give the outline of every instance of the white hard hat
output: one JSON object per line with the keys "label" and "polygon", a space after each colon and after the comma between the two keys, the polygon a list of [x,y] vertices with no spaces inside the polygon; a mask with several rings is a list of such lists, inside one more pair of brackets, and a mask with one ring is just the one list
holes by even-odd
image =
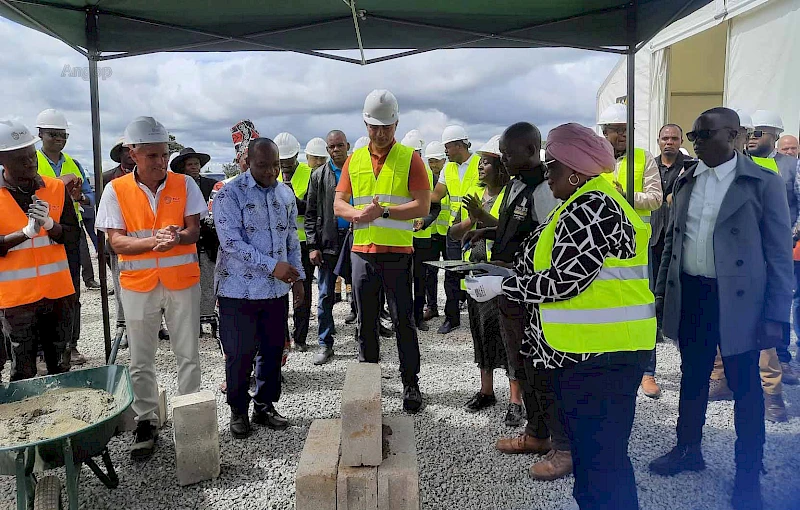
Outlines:
{"label": "white hard hat", "polygon": [[740,126],[749,130],[754,130],[754,125],[751,116],[745,111],[741,109],[733,109],[738,114],[740,121]]}
{"label": "white hard hat", "polygon": [[169,135],[165,127],[159,122],[152,117],[142,116],[133,120],[126,128],[124,134],[124,144],[127,146],[138,144],[159,143],[169,143]]}
{"label": "white hard hat", "polygon": [[11,120],[0,120],[0,151],[12,151],[30,146],[40,141],[39,137],[32,134],[28,128],[21,123]]}
{"label": "white hard hat", "polygon": [[450,142],[464,140],[468,140],[469,138],[466,131],[462,126],[456,125],[450,125],[445,128],[442,135],[441,143],[446,144]]}
{"label": "white hard hat", "polygon": [[273,142],[277,145],[279,152],[279,159],[289,159],[294,157],[300,152],[300,144],[296,138],[291,134],[287,132],[283,132],[276,135]]}
{"label": "white hard hat", "polygon": [[[687,149],[683,148],[685,147],[680,147],[679,150],[684,156],[690,156],[690,154]],[[742,127],[744,127],[743,125]]]}
{"label": "white hard hat", "polygon": [[324,157],[328,157],[327,148],[327,144],[325,140],[319,137],[310,139],[305,148],[305,154],[309,156]]}
{"label": "white hard hat", "polygon": [[601,114],[598,120],[597,124],[601,126],[612,124],[627,124],[627,105],[620,103],[615,103],[606,108]]}
{"label": "white hard hat", "polygon": [[500,148],[499,147],[500,135],[495,135],[488,140],[477,152],[489,154],[499,157],[501,156]]}
{"label": "white hard hat", "polygon": [[363,114],[363,118],[366,123],[372,125],[391,125],[397,123],[399,109],[397,99],[389,90],[377,89],[371,92],[367,97],[364,104]]}
{"label": "white hard hat", "polygon": [[752,114],[752,119],[754,128],[761,127],[770,127],[776,129],[779,136],[782,133],[784,129],[783,123],[781,117],[775,112],[767,110],[758,110]]}
{"label": "white hard hat", "polygon": [[412,148],[416,150],[422,151],[425,145],[425,142],[420,131],[416,129],[412,129],[405,135],[401,143],[401,144]]}
{"label": "white hard hat", "polygon": [[36,119],[36,127],[39,128],[59,129],[68,130],[68,123],[65,116],[60,112],[54,109],[46,109],[39,113]]}
{"label": "white hard hat", "polygon": [[446,154],[444,146],[441,142],[437,141],[433,141],[426,146],[424,154],[425,159],[446,159]]}
{"label": "white hard hat", "polygon": [[171,168],[172,161],[175,159],[179,156],[180,153],[179,152],[175,152],[170,155],[167,168]]}
{"label": "white hard hat", "polygon": [[364,136],[358,139],[353,146],[353,151],[354,151],[367,146],[368,145],[370,141],[368,137]]}

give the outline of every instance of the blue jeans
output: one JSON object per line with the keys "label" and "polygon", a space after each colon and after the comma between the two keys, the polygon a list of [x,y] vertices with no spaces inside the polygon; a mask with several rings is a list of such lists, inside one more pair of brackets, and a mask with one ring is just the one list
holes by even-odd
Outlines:
{"label": "blue jeans", "polygon": [[332,347],[334,342],[333,332],[334,328],[333,310],[334,302],[335,283],[338,276],[334,272],[337,260],[337,257],[333,255],[323,254],[323,265],[318,268],[318,285],[319,291],[317,317],[318,317],[319,345],[322,346]]}

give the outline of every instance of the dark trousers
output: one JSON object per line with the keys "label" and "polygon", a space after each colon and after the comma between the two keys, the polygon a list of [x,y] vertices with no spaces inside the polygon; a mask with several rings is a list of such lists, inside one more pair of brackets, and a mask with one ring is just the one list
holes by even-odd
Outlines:
{"label": "dark trousers", "polygon": [[84,215],[83,218],[83,225],[86,232],[93,244],[96,252],[98,244],[97,235],[95,225],[95,217],[88,217]]}
{"label": "dark trousers", "polygon": [[353,289],[357,310],[357,336],[359,344],[359,361],[376,363],[380,361],[379,322],[381,305],[377,298],[382,287],[389,305],[389,309],[396,331],[401,376],[404,386],[417,384],[420,365],[420,354],[416,327],[413,321],[413,304],[411,284],[412,274],[412,255],[390,253],[374,254],[351,252]]}
{"label": "dark trousers", "polygon": [[642,367],[649,356],[649,351],[610,353],[595,357],[568,367],[554,370],[554,385],[559,415],[564,422],[571,449],[574,479],[573,496],[581,508],[594,510],[639,509],[634,471],[628,453],[628,444],[635,415],[636,395],[643,371]]}
{"label": "dark trousers", "polygon": [[83,228],[83,224],[81,224],[80,238],[79,240],[80,260],[80,264],[82,275],[83,282],[88,282],[95,279],[95,275],[87,240],[86,234]]}
{"label": "dark trousers", "polygon": [[322,254],[323,264],[319,267],[318,280],[318,308],[317,312],[319,345],[332,347],[334,342],[333,332],[335,328],[333,314],[335,286],[337,275],[333,272],[338,258],[336,255]]}
{"label": "dark trousers", "polygon": [[280,298],[261,300],[249,300],[218,297],[220,320],[220,339],[225,355],[227,392],[227,402],[233,411],[239,414],[247,413],[251,397],[248,391],[251,371],[255,359],[256,394],[253,398],[255,411],[262,411],[272,406],[272,402],[277,402],[281,392],[281,361],[285,341],[283,324],[288,321],[288,295]]}
{"label": "dark trousers", "polygon": [[432,240],[429,238],[415,238],[413,242],[414,243],[413,264],[413,312],[415,324],[422,323],[426,297],[427,279],[429,275],[424,262],[432,260]]}
{"label": "dark trousers", "polygon": [[[424,265],[426,273],[425,280],[425,293],[427,306],[432,309],[438,310],[438,269],[432,266]],[[436,261],[442,259],[446,260],[446,243],[445,236],[437,234],[433,234],[431,238],[431,248],[427,260]]]}
{"label": "dark trousers", "polygon": [[[660,268],[664,245],[665,235],[663,231],[662,232],[658,239],[653,246],[650,246],[650,257],[649,261],[650,273],[650,278],[649,282],[651,291],[654,291],[656,282]],[[651,352],[649,358],[644,366],[644,375],[654,376],[656,371],[656,352],[655,348]],[[657,328],[661,328],[661,323],[659,323]]]}
{"label": "dark trousers", "polygon": [[[679,348],[681,355],[681,379],[677,435],[678,445],[700,444],[708,401],[709,379],[720,340],[719,325],[719,302],[716,280],[683,274],[681,278],[682,292],[682,316],[679,331]],[[764,413],[764,401],[758,367],[759,351],[755,350],[739,355],[723,357],[725,374],[728,384],[734,395],[734,423],[737,436],[735,447],[735,458],[737,469],[753,470],[761,468],[765,436]]]}
{"label": "dark trousers", "polygon": [[535,368],[529,358],[524,359],[524,378],[519,378],[522,385],[524,402],[528,419],[525,432],[529,435],[541,439],[550,438],[554,450],[569,451],[571,447],[563,422],[560,418],[556,404],[556,395],[554,390],[556,370]]}
{"label": "dark trousers", "polygon": [[314,271],[314,266],[310,263],[309,254],[306,243],[301,241],[301,260],[306,277],[303,283],[305,298],[301,306],[293,309],[294,327],[292,338],[297,346],[306,344],[308,334],[311,308],[312,294],[312,283]]}
{"label": "dark trousers", "polygon": [[[796,279],[794,292],[793,305],[793,325],[796,335],[800,330],[800,311],[797,306],[800,305],[800,261],[794,261],[794,274]],[[791,340],[791,335],[790,328],[784,328],[783,345],[776,348],[778,358],[781,363],[790,363],[792,359],[791,353],[788,350]],[[800,334],[798,336],[797,346],[800,347]]]}
{"label": "dark trousers", "polygon": [[646,361],[643,367],[644,370],[643,375],[647,375],[654,376],[656,369],[656,352],[655,348],[648,352],[648,356]]}
{"label": "dark trousers", "polygon": [[[67,352],[76,347],[80,337],[81,327],[81,304],[80,300],[81,294],[80,275],[80,271],[77,264],[70,264],[70,270],[75,293],[74,298],[71,302],[74,309],[71,315],[71,333],[67,339]],[[70,359],[68,355],[63,361],[63,371],[68,371],[70,367]]]}
{"label": "dark trousers", "polygon": [[[458,274],[450,271],[446,271],[444,284],[446,297],[445,312],[445,318],[451,325],[456,326],[460,325],[460,301],[464,299],[465,292],[461,290],[460,283],[460,278]],[[462,260],[461,242],[452,240],[448,235],[446,242],[446,250],[447,260]]]}
{"label": "dark trousers", "polygon": [[43,352],[49,376],[70,370],[67,343],[71,336],[76,297],[72,295],[54,300],[44,299],[33,303],[0,310],[0,322],[5,340],[0,357],[3,366],[7,357],[5,346],[10,349],[11,366],[10,381],[32,378],[37,374],[36,357],[40,345]]}

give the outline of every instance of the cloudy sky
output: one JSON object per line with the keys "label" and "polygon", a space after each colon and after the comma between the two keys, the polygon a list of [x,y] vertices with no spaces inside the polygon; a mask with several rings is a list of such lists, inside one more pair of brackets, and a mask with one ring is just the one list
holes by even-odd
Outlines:
{"label": "cloudy sky", "polygon": [[[101,62],[100,101],[104,168],[113,166],[107,152],[130,120],[139,115],[150,115],[162,122],[180,143],[210,154],[216,163],[228,162],[234,157],[229,128],[242,118],[251,118],[262,136],[273,137],[282,130],[292,132],[304,146],[311,137],[323,136],[333,128],[344,130],[351,142],[366,134],[360,112],[366,95],[374,88],[388,88],[397,96],[400,106],[399,138],[410,129],[420,129],[427,142],[439,138],[446,124],[463,124],[476,146],[514,122],[524,120],[537,124],[544,134],[558,124],[571,121],[592,125],[597,90],[616,62],[618,56],[571,49],[508,50],[443,50],[363,67],[292,53],[175,53],[144,56]],[[91,125],[89,107],[89,83],[78,76],[62,76],[68,69],[88,67],[86,60],[69,47],[48,36],[0,19],[0,40],[14,42],[0,47],[0,117],[14,117],[32,128],[38,111],[53,107],[65,113],[71,125],[67,151],[91,171]]]}

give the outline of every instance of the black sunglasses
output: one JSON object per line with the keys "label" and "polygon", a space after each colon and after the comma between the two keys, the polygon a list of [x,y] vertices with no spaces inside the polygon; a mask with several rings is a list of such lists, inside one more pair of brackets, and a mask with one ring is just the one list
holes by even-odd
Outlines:
{"label": "black sunglasses", "polygon": [[713,137],[717,132],[728,130],[733,131],[737,131],[730,128],[724,128],[720,129],[707,129],[697,130],[691,131],[685,134],[687,138],[691,143],[699,139],[707,140]]}
{"label": "black sunglasses", "polygon": [[755,138],[757,139],[762,137],[766,132],[763,130],[755,130],[748,134],[749,138]]}
{"label": "black sunglasses", "polygon": [[62,139],[66,140],[69,138],[69,134],[64,132],[44,131],[43,133],[51,138],[58,139]]}

